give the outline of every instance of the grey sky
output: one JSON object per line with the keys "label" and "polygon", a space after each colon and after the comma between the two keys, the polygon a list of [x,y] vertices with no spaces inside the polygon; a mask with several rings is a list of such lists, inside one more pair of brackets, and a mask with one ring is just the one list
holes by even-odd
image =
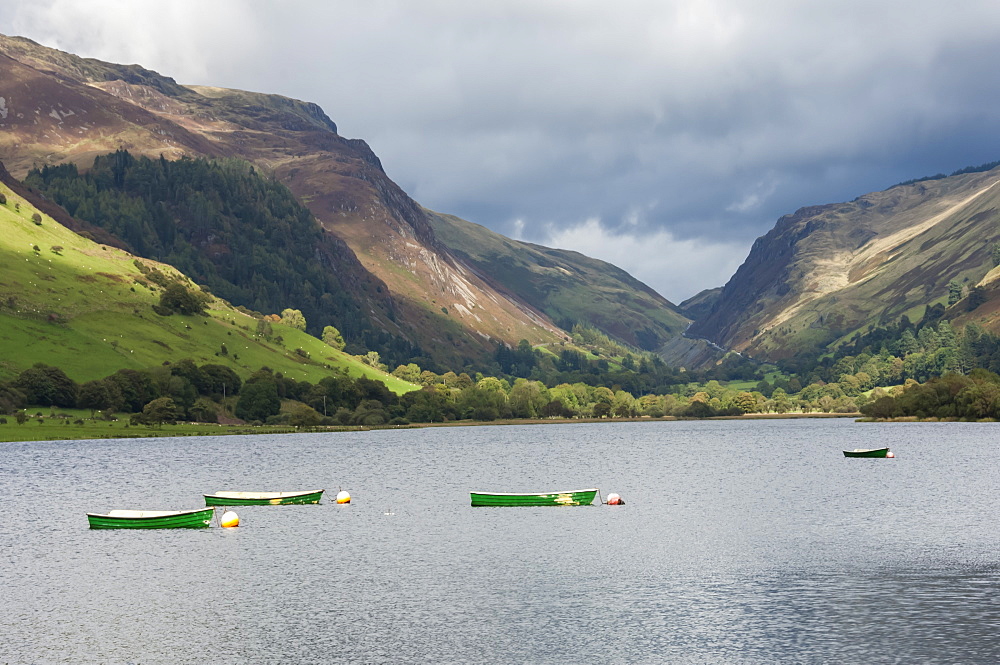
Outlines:
{"label": "grey sky", "polygon": [[345,136],[368,140],[392,178],[423,205],[480,223],[513,237],[581,251],[623,267],[675,302],[728,280],[756,238],[797,207],[845,200],[904,180],[1000,159],[1000,77],[994,72],[1000,49],[1000,2],[990,1],[789,1],[545,0],[298,2],[7,0],[0,9],[0,30],[82,55],[143,65],[184,82],[278,93],[320,103]]}

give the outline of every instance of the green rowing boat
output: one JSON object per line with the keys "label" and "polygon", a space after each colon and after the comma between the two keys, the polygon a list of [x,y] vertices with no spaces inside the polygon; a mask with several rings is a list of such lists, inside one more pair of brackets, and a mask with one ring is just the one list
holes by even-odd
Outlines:
{"label": "green rowing boat", "polygon": [[888,448],[880,448],[878,449],[855,449],[850,451],[844,450],[843,452],[845,457],[866,458],[885,458],[889,456],[890,452]]}
{"label": "green rowing boat", "polygon": [[208,527],[214,514],[214,508],[203,508],[194,510],[174,511],[112,510],[105,514],[86,513],[88,518],[91,529],[116,529],[120,528],[133,529],[174,528],[197,528]]}
{"label": "green rowing boat", "polygon": [[471,492],[471,506],[562,506],[591,505],[598,491],[597,487],[581,490],[535,493],[515,493]]}
{"label": "green rowing boat", "polygon": [[271,505],[310,504],[318,504],[324,491],[325,490],[274,492],[219,491],[211,495],[203,495],[207,506]]}

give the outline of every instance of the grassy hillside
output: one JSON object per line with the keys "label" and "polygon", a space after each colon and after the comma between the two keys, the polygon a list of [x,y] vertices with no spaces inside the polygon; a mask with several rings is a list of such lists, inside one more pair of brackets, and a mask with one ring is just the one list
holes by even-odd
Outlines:
{"label": "grassy hillside", "polygon": [[[7,204],[0,205],[0,346],[0,379],[40,362],[60,367],[77,382],[100,378],[122,368],[144,368],[184,358],[227,365],[244,377],[264,365],[299,380],[318,381],[335,368],[344,368],[353,376],[367,375],[385,383],[398,394],[417,388],[367,366],[298,330],[274,323],[270,340],[256,335],[256,320],[213,297],[208,316],[157,315],[152,308],[159,301],[161,289],[140,270],[133,255],[79,236],[37,209],[7,185],[0,185]],[[199,288],[171,267],[143,259],[143,264],[184,280],[193,291]]]}
{"label": "grassy hillside", "polygon": [[[928,308],[948,304],[952,283],[965,295],[993,268],[991,250],[1000,240],[1000,169],[984,170],[975,167],[945,178],[918,182],[864,195],[850,202],[805,208],[780,219],[772,231],[758,239],[745,262],[725,287],[710,311],[690,326],[689,335],[705,338],[760,359],[784,359],[802,352],[813,354],[863,331],[896,322],[905,314],[912,322],[920,319]],[[984,318],[980,321],[990,330],[995,323]]]}

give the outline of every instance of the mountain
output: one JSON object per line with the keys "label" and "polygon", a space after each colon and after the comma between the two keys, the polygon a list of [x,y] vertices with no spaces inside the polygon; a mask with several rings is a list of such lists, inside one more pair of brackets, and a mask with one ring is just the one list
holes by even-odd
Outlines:
{"label": "mountain", "polygon": [[[60,222],[79,225],[60,209],[38,198],[0,166],[0,266],[0,349],[0,379],[7,378],[39,362],[59,367],[75,380],[81,382],[105,377],[119,369],[144,369],[184,359],[227,366],[245,378],[265,365],[291,378],[316,382],[330,375],[330,368],[342,368],[352,375],[373,377],[399,393],[418,387],[369,367],[297,329],[273,322],[271,335],[259,334],[257,320],[223,300],[203,292],[194,282],[171,266],[139,258],[119,248],[97,242],[89,237],[101,231],[78,226],[73,230]],[[163,294],[173,284],[208,304],[206,315],[157,312]]]}
{"label": "mountain", "polygon": [[[233,159],[213,160],[186,157],[173,161],[134,156],[122,150],[95,159],[91,168],[82,173],[71,163],[31,170],[24,182],[73,215],[111,233],[131,252],[172,265],[222,297],[262,313],[281,312],[290,301],[305,315],[307,331],[320,338],[325,322],[338,321],[340,332],[354,339],[371,337],[373,332],[358,303],[358,288],[347,289],[337,276],[338,241],[320,227],[311,214],[284,185],[261,174],[245,161]],[[379,301],[391,313],[393,304],[381,287],[365,295],[368,301]]]}
{"label": "mountain", "polygon": [[[0,37],[0,87],[7,92],[0,105],[0,158],[16,177],[23,178],[31,166],[71,162],[89,169],[96,157],[124,148],[137,154],[174,159],[186,156],[223,158],[240,156],[241,133],[225,122],[226,111],[223,106],[211,107],[206,100],[169,79],[134,65],[118,66],[73,56],[18,38]],[[331,233],[314,252],[326,257],[329,268],[345,286],[345,299],[351,301],[340,320],[353,316],[350,326],[367,333],[386,331],[402,334],[393,322],[396,314],[384,284],[363,267],[347,244]],[[279,126],[312,128],[317,131],[332,126],[315,107],[277,97],[272,101]],[[219,141],[202,130],[211,127],[230,127],[234,136]],[[372,334],[358,334],[354,338],[376,349]],[[256,104],[247,112],[265,116],[264,108]],[[189,130],[178,119],[191,125]]]}
{"label": "mountain", "polygon": [[507,238],[484,227],[455,217],[427,211],[436,237],[467,267],[498,291],[517,296],[568,331],[578,324],[598,329],[616,339],[641,349],[655,351],[682,332],[688,323],[672,304],[650,288],[615,266],[571,251],[555,249]]}
{"label": "mountain", "polygon": [[[378,158],[363,140],[341,138],[334,123],[317,105],[280,96],[212,87],[180,85],[170,78],[135,65],[116,65],[60,52],[21,38],[0,36],[0,90],[10,91],[0,103],[0,157],[17,177],[24,177],[32,167],[69,161],[88,169],[96,156],[122,149],[152,158],[242,158],[283,183],[306,206],[331,239],[330,266],[356,306],[367,335],[355,340],[385,351],[399,346],[385,343],[386,336],[406,341],[412,355],[426,354],[441,365],[457,367],[490,359],[499,342],[515,345],[523,338],[537,345],[567,338],[548,311],[576,320],[582,311],[606,300],[601,290],[589,291],[580,282],[564,295],[579,302],[552,307],[555,296],[539,301],[530,282],[503,283],[470,259],[486,250],[458,253],[437,237],[438,217],[418,205],[386,175]],[[602,264],[629,297],[623,297],[618,311],[629,310],[642,327],[626,332],[620,317],[592,316],[591,320],[610,336],[647,345],[680,328],[674,307],[614,267]],[[576,266],[576,257],[567,252],[560,260],[566,266]],[[597,270],[596,262],[578,265],[580,273]],[[342,326],[343,321],[315,321],[316,325]],[[664,313],[650,314],[652,307],[664,307]],[[405,361],[405,351],[390,360]]]}
{"label": "mountain", "polygon": [[704,290],[687,299],[679,304],[678,310],[690,319],[695,320],[702,318],[711,312],[723,290],[721,287]]}
{"label": "mountain", "polygon": [[945,308],[948,317],[980,322],[993,330],[997,330],[995,280],[993,249],[1000,239],[1000,168],[995,164],[963,170],[952,175],[898,185],[885,191],[867,194],[850,202],[803,208],[778,220],[774,228],[755,242],[748,257],[714,301],[710,311],[696,320],[687,333],[762,359],[782,359],[800,352],[819,350],[873,326],[895,323],[904,315],[915,323],[931,308]]}

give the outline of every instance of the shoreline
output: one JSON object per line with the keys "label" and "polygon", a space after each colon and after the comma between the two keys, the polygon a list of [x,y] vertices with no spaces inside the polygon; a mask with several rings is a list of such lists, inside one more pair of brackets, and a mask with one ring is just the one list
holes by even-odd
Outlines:
{"label": "shoreline", "polygon": [[89,421],[84,425],[64,425],[48,419],[43,425],[9,423],[0,425],[0,443],[21,443],[37,441],[68,441],[79,440],[151,438],[193,436],[251,436],[269,434],[326,433],[381,430],[416,429],[438,427],[468,427],[638,422],[643,423],[706,420],[760,420],[822,418],[861,418],[861,413],[795,413],[773,414],[744,414],[740,416],[717,416],[703,419],[666,416],[658,418],[644,417],[627,418],[527,419],[500,419],[492,421],[463,420],[431,423],[414,423],[405,425],[351,426],[321,426],[297,428],[290,426],[254,426],[215,423],[180,423],[173,425],[149,426],[127,426],[118,421]]}
{"label": "shoreline", "polygon": [[738,416],[716,416],[705,418],[689,418],[670,416],[664,416],[659,418],[645,417],[623,418],[530,419],[500,419],[493,421],[469,421],[465,420],[435,423],[414,423],[409,425],[389,426],[373,426],[368,429],[398,429],[432,427],[515,425],[595,423],[648,422],[686,422],[704,420],[714,421],[721,420],[764,420],[787,419],[830,418],[849,418],[860,419],[862,413],[809,413],[791,412],[793,413],[757,414],[745,414]]}
{"label": "shoreline", "polygon": [[884,419],[863,417],[858,419],[858,422],[869,423],[991,423],[1000,422],[996,419],[991,418],[971,419],[966,419],[955,417],[940,418],[936,417],[919,418],[915,416],[902,416],[900,417]]}

